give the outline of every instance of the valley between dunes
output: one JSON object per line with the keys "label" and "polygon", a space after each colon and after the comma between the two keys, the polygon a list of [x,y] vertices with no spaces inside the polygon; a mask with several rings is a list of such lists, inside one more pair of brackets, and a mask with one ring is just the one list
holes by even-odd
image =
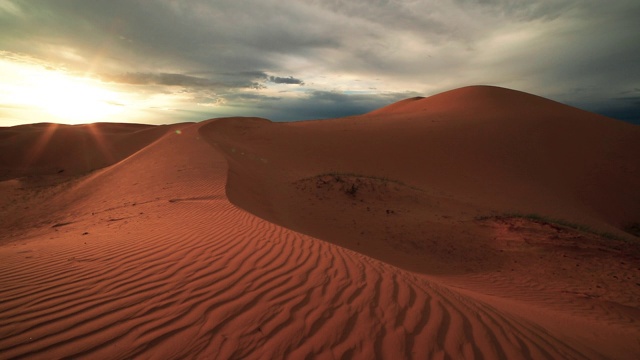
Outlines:
{"label": "valley between dunes", "polygon": [[283,123],[241,117],[159,126],[102,123],[83,125],[35,124],[0,129],[0,358],[183,359],[638,359],[640,350],[640,128],[517,91],[474,85],[430,97],[408,99],[364,115],[337,119]]}

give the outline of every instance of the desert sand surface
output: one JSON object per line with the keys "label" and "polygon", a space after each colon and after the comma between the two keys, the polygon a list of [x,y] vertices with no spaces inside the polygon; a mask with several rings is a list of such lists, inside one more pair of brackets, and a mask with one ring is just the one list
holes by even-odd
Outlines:
{"label": "desert sand surface", "polygon": [[280,124],[257,118],[229,118],[162,126],[119,124],[62,125],[36,124],[0,129],[0,358],[183,359],[544,359],[640,359],[640,128],[528,94],[501,88],[474,85],[430,97],[408,99],[361,116]]}

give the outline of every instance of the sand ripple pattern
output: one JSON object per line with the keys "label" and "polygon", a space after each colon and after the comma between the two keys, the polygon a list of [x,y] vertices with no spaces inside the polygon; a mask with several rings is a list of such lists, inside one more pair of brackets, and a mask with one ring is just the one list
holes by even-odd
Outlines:
{"label": "sand ripple pattern", "polygon": [[[5,254],[0,270],[0,349],[2,358],[207,358],[230,359],[257,358],[527,358],[580,357],[578,353],[525,322],[503,316],[497,311],[423,279],[363,256],[268,223],[235,208],[226,201],[212,200],[205,203],[174,203],[176,213],[158,224],[156,231],[86,246],[70,246],[53,249],[37,258],[26,259],[23,253]],[[181,225],[180,233],[169,230]]]}
{"label": "sand ripple pattern", "polygon": [[[415,275],[367,257],[269,223],[234,207],[224,196],[224,177],[214,168],[199,180],[194,174],[184,176],[189,182],[161,185],[171,193],[165,195],[145,184],[156,197],[136,206],[117,208],[105,202],[106,210],[91,217],[89,210],[78,206],[77,222],[59,229],[65,238],[51,246],[47,238],[0,248],[0,359],[67,359],[356,359],[582,358],[580,353],[536,326]],[[103,175],[125,180],[118,174],[145,161],[144,153]],[[191,171],[186,166],[176,170],[176,174]],[[84,227],[90,227],[90,235],[80,235]],[[149,181],[160,180],[147,170]],[[148,148],[150,159],[159,157]],[[174,165],[167,163],[160,173]],[[126,220],[113,221],[115,215]],[[98,189],[90,196],[99,197]],[[165,144],[158,149],[171,149]]]}

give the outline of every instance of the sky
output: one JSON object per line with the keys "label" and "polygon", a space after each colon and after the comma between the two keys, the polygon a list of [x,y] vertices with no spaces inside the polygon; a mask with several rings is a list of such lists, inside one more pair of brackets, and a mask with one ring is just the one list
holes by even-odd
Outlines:
{"label": "sky", "polygon": [[365,113],[408,97],[427,96],[469,85],[495,85],[523,91],[640,125],[640,0],[295,0],[109,0],[0,0],[0,127],[39,122],[82,123],[100,121],[163,124],[230,116],[258,116],[277,121],[331,118]]}

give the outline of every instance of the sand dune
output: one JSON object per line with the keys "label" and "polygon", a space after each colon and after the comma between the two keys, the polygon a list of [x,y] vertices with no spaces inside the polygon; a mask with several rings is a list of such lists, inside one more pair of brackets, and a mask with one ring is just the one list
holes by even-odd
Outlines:
{"label": "sand dune", "polygon": [[10,179],[25,176],[58,174],[77,175],[113,164],[134,153],[158,138],[166,131],[166,127],[158,127],[150,125],[101,123],[71,126],[64,126],[48,123],[40,123],[0,129],[0,180]]}
{"label": "sand dune", "polygon": [[[640,172],[637,155],[640,151],[640,128],[531,95],[496,87],[468,87],[430,97],[390,106],[363,116],[344,119],[287,123],[279,123],[239,118],[207,124],[213,142],[220,143],[223,151],[238,150],[231,159],[241,158],[241,151],[269,162],[261,170],[275,169],[267,175],[291,181],[327,173],[341,173],[386,178],[399,181],[418,188],[429,194],[457,199],[486,211],[515,211],[539,213],[588,224],[611,231],[628,223],[639,222],[640,203],[635,195],[640,184]],[[254,173],[248,166],[259,162],[243,162],[242,166]],[[241,171],[241,166],[231,167],[234,172]]]}
{"label": "sand dune", "polygon": [[409,269],[433,273],[487,270],[499,264],[501,255],[486,251],[487,235],[474,219],[511,213],[530,214],[559,219],[623,237],[634,237],[627,232],[631,224],[639,223],[640,158],[640,128],[516,91],[491,87],[469,87],[422,99],[406,101],[360,117],[295,123],[271,123],[265,120],[236,118],[215,121],[203,126],[200,132],[228,157],[230,168],[227,192],[232,202],[270,221],[350,248]]}
{"label": "sand dune", "polygon": [[[506,89],[472,87],[423,99],[411,99],[359,117],[279,125],[257,118],[234,118],[162,127],[103,125],[99,143],[86,142],[81,153],[97,161],[85,162],[65,139],[82,139],[88,127],[58,127],[56,140],[30,164],[3,157],[4,179],[0,184],[2,225],[0,239],[0,358],[328,358],[637,358],[640,354],[640,274],[637,238],[626,224],[638,222],[638,131],[635,127]],[[0,142],[5,149],[30,152],[44,134],[39,126],[1,129]],[[560,218],[614,234],[615,238],[534,219],[498,216],[510,211]]]}

